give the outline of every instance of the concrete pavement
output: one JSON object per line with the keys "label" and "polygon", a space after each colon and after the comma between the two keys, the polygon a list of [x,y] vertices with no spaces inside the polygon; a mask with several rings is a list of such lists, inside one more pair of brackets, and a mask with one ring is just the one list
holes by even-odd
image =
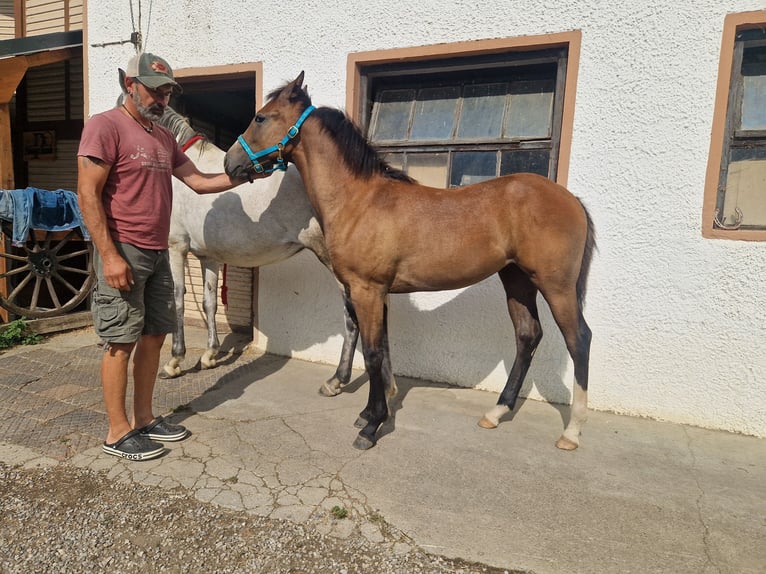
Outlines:
{"label": "concrete pavement", "polygon": [[[54,336],[41,346],[20,347],[0,355],[0,461],[29,466],[67,464],[106,472],[111,478],[190,490],[198,499],[231,508],[307,524],[338,537],[362,536],[401,553],[414,544],[434,553],[541,574],[582,573],[700,573],[763,574],[766,570],[766,444],[763,439],[592,411],[577,452],[561,452],[553,446],[563,427],[568,408],[523,400],[514,415],[492,431],[477,427],[478,418],[496,401],[496,394],[397,377],[400,393],[376,447],[364,453],[353,449],[354,420],[368,399],[365,376],[360,372],[348,391],[333,399],[320,396],[316,390],[334,371],[334,367],[241,350],[244,342],[233,334],[224,339],[224,353],[217,369],[202,371],[193,365],[205,345],[203,329],[187,330],[187,372],[178,379],[157,382],[156,410],[189,427],[194,434],[183,443],[168,443],[166,456],[150,462],[130,463],[102,454],[100,446],[106,428],[98,372],[101,351],[91,330]],[[333,507],[346,509],[349,517],[340,520],[333,516]]]}

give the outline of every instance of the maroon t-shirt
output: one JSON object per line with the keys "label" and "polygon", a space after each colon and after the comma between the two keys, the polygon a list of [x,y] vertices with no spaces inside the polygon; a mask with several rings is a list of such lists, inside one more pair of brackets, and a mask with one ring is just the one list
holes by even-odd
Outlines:
{"label": "maroon t-shirt", "polygon": [[111,235],[114,240],[146,249],[167,249],[172,205],[172,172],[189,160],[177,144],[171,132],[155,123],[151,134],[147,132],[133,119],[117,108],[90,117],[83,130],[77,155],[95,157],[110,165],[111,169],[102,193],[102,199]]}

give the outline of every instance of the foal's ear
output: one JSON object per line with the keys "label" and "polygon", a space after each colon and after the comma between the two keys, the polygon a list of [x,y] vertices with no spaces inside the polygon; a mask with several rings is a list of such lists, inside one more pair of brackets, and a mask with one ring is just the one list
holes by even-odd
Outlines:
{"label": "foal's ear", "polygon": [[298,77],[289,84],[287,92],[288,98],[291,101],[300,96],[301,88],[303,81],[304,75],[304,71],[301,71]]}

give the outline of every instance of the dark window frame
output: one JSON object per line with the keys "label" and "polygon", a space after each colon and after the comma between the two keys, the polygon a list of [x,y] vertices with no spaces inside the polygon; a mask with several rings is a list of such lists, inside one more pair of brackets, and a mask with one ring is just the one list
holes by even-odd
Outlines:
{"label": "dark window frame", "polygon": [[549,138],[509,139],[485,139],[456,142],[452,140],[422,142],[415,144],[408,142],[375,142],[376,148],[383,154],[399,151],[417,152],[450,153],[447,170],[451,174],[453,153],[463,151],[496,151],[499,171],[504,152],[519,150],[549,150],[548,177],[556,182],[558,175],[565,101],[565,91],[569,61],[569,45],[560,45],[554,47],[534,46],[481,55],[470,54],[452,57],[437,56],[420,58],[414,61],[399,62],[371,63],[359,66],[359,107],[357,116],[364,132],[368,134],[372,120],[373,100],[375,92],[382,89],[411,88],[433,86],[448,82],[481,83],[503,78],[507,81],[509,72],[524,72],[524,76],[535,77],[534,70],[548,69],[552,71],[555,83],[552,110],[551,133]]}

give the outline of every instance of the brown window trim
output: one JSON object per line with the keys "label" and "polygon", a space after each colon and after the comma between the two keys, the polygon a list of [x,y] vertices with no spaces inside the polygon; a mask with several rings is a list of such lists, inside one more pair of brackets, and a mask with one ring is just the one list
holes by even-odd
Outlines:
{"label": "brown window trim", "polygon": [[364,95],[361,88],[363,68],[392,62],[400,62],[447,58],[458,56],[475,56],[516,50],[523,51],[567,46],[568,50],[567,67],[556,181],[562,185],[567,186],[571,148],[577,78],[582,33],[577,30],[561,33],[498,39],[472,41],[407,48],[401,48],[355,53],[349,54],[347,62],[347,87],[346,109],[352,119],[359,123]]}
{"label": "brown window trim", "polygon": [[702,217],[702,234],[704,238],[756,241],[766,241],[766,230],[728,230],[715,227],[714,222],[726,127],[736,35],[741,30],[763,27],[766,23],[766,10],[732,14],[725,16],[720,56],[717,88],[711,134],[711,139],[705,183]]}
{"label": "brown window trim", "polygon": [[174,75],[179,78],[184,79],[202,78],[208,82],[213,82],[217,80],[237,78],[250,79],[254,82],[254,86],[256,98],[255,107],[253,111],[253,115],[261,106],[262,93],[263,63],[260,61],[249,63],[199,67],[191,67],[174,69]]}

